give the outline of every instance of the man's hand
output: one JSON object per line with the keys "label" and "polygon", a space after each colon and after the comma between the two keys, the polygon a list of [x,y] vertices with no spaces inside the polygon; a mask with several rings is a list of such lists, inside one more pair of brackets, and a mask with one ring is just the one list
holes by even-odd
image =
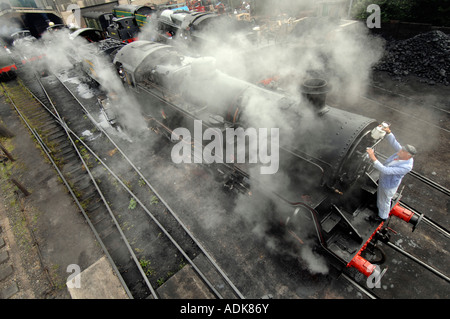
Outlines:
{"label": "man's hand", "polygon": [[381,129],[387,133],[385,134],[390,134],[391,132],[389,125],[388,127],[384,127],[381,125],[379,126],[383,128]]}
{"label": "man's hand", "polygon": [[368,153],[369,157],[372,161],[376,161],[378,159],[375,157],[374,150],[371,148],[367,148],[366,151]]}

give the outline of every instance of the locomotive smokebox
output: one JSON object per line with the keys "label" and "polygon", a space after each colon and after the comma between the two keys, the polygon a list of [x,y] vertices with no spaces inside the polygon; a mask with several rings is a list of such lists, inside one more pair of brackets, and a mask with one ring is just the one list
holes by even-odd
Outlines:
{"label": "locomotive smokebox", "polygon": [[327,94],[331,89],[326,80],[317,78],[312,78],[314,79],[309,79],[304,81],[300,88],[300,91],[305,99],[312,105],[319,115],[322,115],[328,112],[329,108],[326,104],[326,98]]}

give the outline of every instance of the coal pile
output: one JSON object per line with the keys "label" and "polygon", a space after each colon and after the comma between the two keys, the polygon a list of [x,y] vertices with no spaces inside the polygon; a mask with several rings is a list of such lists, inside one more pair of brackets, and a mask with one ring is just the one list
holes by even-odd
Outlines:
{"label": "coal pile", "polygon": [[423,79],[420,81],[433,85],[437,83],[442,83],[448,86],[450,83],[450,36],[440,31],[432,31],[430,32],[421,34],[409,39],[389,42],[386,46],[386,52],[384,56],[374,68],[375,70],[386,71],[396,79],[401,80],[403,76],[414,75]]}

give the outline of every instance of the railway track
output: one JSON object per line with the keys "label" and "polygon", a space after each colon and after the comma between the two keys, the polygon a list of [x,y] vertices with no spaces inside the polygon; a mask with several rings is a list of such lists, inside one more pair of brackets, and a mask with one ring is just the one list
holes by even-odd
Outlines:
{"label": "railway track", "polygon": [[450,277],[446,275],[441,271],[440,271],[434,267],[423,261],[418,258],[400,247],[397,245],[391,242],[386,242],[385,245],[394,250],[400,253],[408,258],[426,269],[441,278],[450,283]]}
{"label": "railway track", "polygon": [[[84,175],[89,175],[89,179],[81,176],[71,176],[78,166],[64,157],[62,163],[73,168],[66,171],[73,179],[66,183],[75,185],[78,192],[89,189],[91,183],[96,191],[90,191],[79,201],[81,207],[87,206],[86,215],[97,223],[106,223],[98,233],[112,239],[110,246],[114,248],[116,241],[124,242],[129,253],[111,257],[113,261],[121,257],[136,267],[133,278],[123,278],[127,286],[133,281],[142,285],[138,288],[130,289],[132,297],[143,298],[151,297],[158,298],[158,294],[153,287],[158,287],[188,263],[198,277],[207,287],[212,297],[221,298],[243,298],[243,296],[209,255],[176,216],[174,212],[154,190],[152,186],[100,126],[93,127],[92,117],[81,104],[77,106],[80,110],[84,109],[85,113],[78,117],[79,121],[71,121],[69,125],[85,131],[89,126],[91,131],[97,130],[94,140],[84,139],[71,130],[64,120],[64,110],[52,111],[54,120],[60,127],[61,140],[65,133],[82,163]],[[165,255],[173,255],[165,259],[174,258],[175,268],[158,270],[158,260],[167,265],[167,260],[163,260]],[[97,147],[95,152],[88,146],[88,142],[98,143],[101,139],[104,153],[100,155]],[[60,109],[73,107],[73,103],[64,103],[64,98],[59,97],[56,103]],[[117,166],[119,162],[130,166],[116,174],[110,166]],[[36,93],[34,98],[50,101],[47,95]],[[122,201],[122,207],[111,207],[110,202],[117,203],[119,197]],[[59,94],[70,92],[59,88]],[[129,275],[130,271],[125,270],[123,277]],[[112,234],[117,230],[121,236]],[[160,246],[160,251],[155,250],[155,246]],[[167,248],[169,241],[173,248]],[[154,211],[161,212],[157,217]],[[150,219],[153,225],[149,230]],[[96,211],[95,216],[89,212]],[[101,215],[98,210],[104,210]],[[95,224],[96,229],[101,224]],[[221,292],[215,287],[221,287]],[[104,193],[101,189],[108,189]],[[164,241],[166,245],[159,245]]]}
{"label": "railway track", "polygon": [[76,150],[73,146],[64,127],[57,122],[58,116],[56,111],[49,108],[44,108],[42,104],[32,97],[31,92],[25,90],[22,84],[10,82],[1,86],[17,112],[38,142],[42,149],[49,159],[73,197],[75,202],[88,222],[102,248],[112,265],[128,296],[134,298],[146,297],[149,293],[142,284],[142,279],[139,275],[140,272],[137,265],[129,262],[132,258],[132,252],[123,245],[125,241],[116,239],[121,237],[119,230],[108,217],[107,206],[101,204],[101,195],[91,182],[85,170]]}
{"label": "railway track", "polygon": [[[401,98],[405,101],[412,102],[422,105],[426,104],[425,103],[425,102],[397,92],[392,92],[394,91],[373,84],[369,84],[370,87],[378,91],[386,93],[392,96],[400,97]],[[439,106],[427,103],[427,107],[430,107],[435,109],[445,114],[450,114],[450,111],[443,108]]]}
{"label": "railway track", "polygon": [[442,185],[424,176],[413,170],[410,173],[408,173],[416,179],[419,180],[424,183],[436,190],[447,196],[450,196],[450,190]]}
{"label": "railway track", "polygon": [[[448,118],[449,111],[433,105],[425,105],[414,99],[408,97],[374,85],[371,85],[372,89],[376,91],[383,91],[385,97],[387,92],[391,96],[395,96],[395,98],[401,100],[398,102],[391,98],[388,103],[368,93],[360,96],[363,99],[396,113],[400,114],[404,118],[419,124],[433,127],[445,133],[450,133],[450,129],[448,127],[448,123],[444,122],[443,125],[441,123],[435,124],[436,119],[444,119]],[[421,111],[423,109],[427,109],[432,108],[438,115],[431,117],[430,115],[424,116]],[[410,111],[412,107],[414,107],[414,111]]]}

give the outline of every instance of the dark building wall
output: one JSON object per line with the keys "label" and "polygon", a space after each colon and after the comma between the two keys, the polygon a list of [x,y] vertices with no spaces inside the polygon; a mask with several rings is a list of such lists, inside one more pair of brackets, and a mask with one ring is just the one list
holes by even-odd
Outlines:
{"label": "dark building wall", "polygon": [[108,4],[115,3],[115,5],[117,5],[117,1],[94,0],[75,1],[65,0],[55,0],[56,3],[60,11],[65,11],[70,4],[75,4],[80,6],[80,8],[91,7],[102,5],[104,5],[108,6]]}
{"label": "dark building wall", "polygon": [[118,0],[113,1],[103,0],[85,0],[81,1],[69,0],[1,0],[1,2],[9,3],[13,7],[36,8],[53,8],[55,11],[62,12],[66,11],[68,6],[72,4],[80,6],[80,8],[91,7],[103,6],[108,8],[112,5],[113,6],[118,4]]}

